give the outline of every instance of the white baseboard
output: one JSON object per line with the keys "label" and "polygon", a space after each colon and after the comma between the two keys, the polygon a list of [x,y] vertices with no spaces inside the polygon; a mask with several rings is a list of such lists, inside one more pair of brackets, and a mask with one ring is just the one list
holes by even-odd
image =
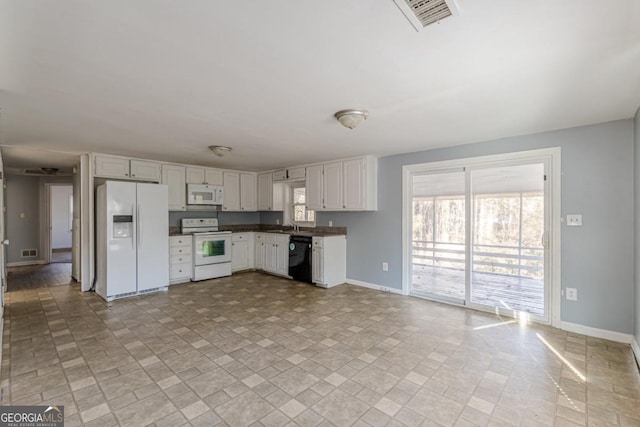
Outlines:
{"label": "white baseboard", "polygon": [[640,366],[640,346],[634,335],[634,337],[632,339],[631,346],[636,359],[637,364]]}
{"label": "white baseboard", "polygon": [[577,333],[584,335],[627,344],[631,344],[633,340],[633,335],[595,328],[574,323],[562,321],[560,324],[560,329],[570,332]]}
{"label": "white baseboard", "polygon": [[346,283],[358,286],[390,293],[402,295],[402,290],[400,289],[383,286],[371,283],[353,279],[346,278]]}
{"label": "white baseboard", "polygon": [[34,260],[30,261],[23,261],[7,263],[6,266],[9,267],[25,266],[32,265],[40,265],[45,264],[47,263],[43,260]]}

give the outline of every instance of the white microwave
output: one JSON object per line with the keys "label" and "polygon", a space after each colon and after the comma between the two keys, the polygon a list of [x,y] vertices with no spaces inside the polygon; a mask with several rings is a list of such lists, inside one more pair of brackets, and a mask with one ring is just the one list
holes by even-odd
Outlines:
{"label": "white microwave", "polygon": [[222,205],[224,200],[224,191],[222,186],[198,184],[187,184],[187,205]]}

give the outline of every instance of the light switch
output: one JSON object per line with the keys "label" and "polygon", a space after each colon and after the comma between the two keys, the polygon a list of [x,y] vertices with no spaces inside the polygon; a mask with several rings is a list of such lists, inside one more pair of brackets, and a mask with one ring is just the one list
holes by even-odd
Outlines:
{"label": "light switch", "polygon": [[567,226],[582,226],[582,215],[580,214],[567,214],[566,216],[566,220]]}

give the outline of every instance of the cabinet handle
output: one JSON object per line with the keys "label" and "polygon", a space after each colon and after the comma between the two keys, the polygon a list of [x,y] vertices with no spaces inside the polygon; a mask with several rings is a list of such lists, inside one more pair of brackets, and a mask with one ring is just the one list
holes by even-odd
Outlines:
{"label": "cabinet handle", "polygon": [[125,175],[125,176],[129,176],[126,172]]}

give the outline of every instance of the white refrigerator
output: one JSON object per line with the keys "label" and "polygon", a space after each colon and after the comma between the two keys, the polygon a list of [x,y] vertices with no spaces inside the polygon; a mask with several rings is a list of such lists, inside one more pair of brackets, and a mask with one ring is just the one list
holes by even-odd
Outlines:
{"label": "white refrigerator", "polygon": [[97,270],[96,293],[108,301],[129,296],[166,289],[169,283],[168,195],[167,185],[108,181],[97,188],[96,199],[96,214]]}

